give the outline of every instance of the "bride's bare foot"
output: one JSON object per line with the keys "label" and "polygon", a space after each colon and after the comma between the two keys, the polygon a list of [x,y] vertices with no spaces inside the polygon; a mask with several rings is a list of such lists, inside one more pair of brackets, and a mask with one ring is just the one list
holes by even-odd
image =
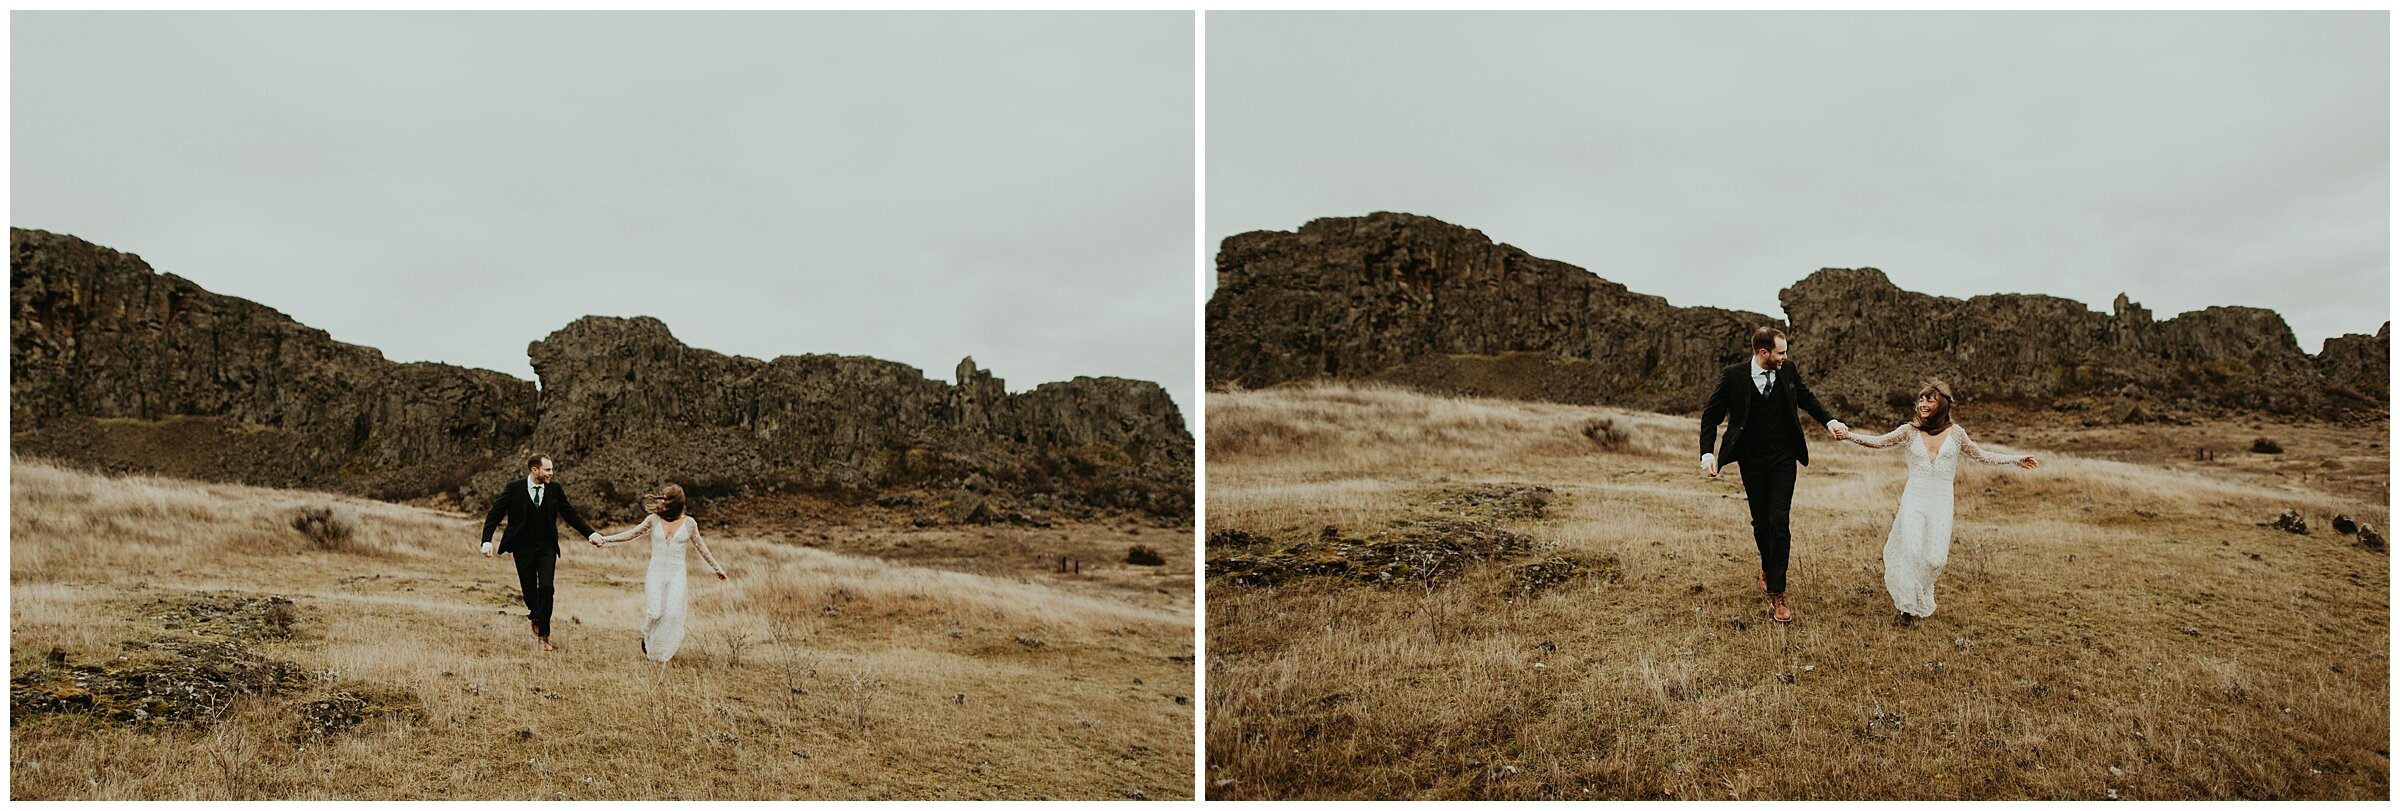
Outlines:
{"label": "bride's bare foot", "polygon": [[551,641],[548,637],[539,637],[539,645],[541,650],[546,653],[555,651],[555,649]]}

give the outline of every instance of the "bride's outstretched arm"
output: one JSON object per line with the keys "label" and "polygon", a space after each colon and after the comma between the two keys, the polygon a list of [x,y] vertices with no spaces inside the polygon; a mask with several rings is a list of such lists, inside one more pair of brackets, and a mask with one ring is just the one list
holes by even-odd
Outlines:
{"label": "bride's outstretched arm", "polygon": [[698,551],[702,559],[720,579],[727,579],[727,574],[721,565],[716,561],[702,537],[700,526],[695,517],[692,527],[692,544]]}
{"label": "bride's outstretched arm", "polygon": [[1881,449],[1897,446],[1906,436],[1909,429],[1908,424],[1904,424],[1883,435],[1872,437],[1867,437],[1855,431],[1850,432],[1845,441],[1865,447]]}
{"label": "bride's outstretched arm", "polygon": [[1975,444],[1969,435],[1961,427],[1959,439],[1962,454],[1981,463],[1998,466],[2013,465],[2029,468],[2033,467],[2031,456],[2000,456],[1989,453]]}
{"label": "bride's outstretched arm", "polygon": [[605,545],[627,542],[657,519],[655,513],[645,517],[643,521],[621,533],[608,535],[599,535],[598,540]]}

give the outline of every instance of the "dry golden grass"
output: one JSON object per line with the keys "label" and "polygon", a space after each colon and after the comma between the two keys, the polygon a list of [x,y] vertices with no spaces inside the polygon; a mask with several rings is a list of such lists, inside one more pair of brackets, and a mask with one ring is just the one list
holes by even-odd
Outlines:
{"label": "dry golden grass", "polygon": [[[1513,604],[1499,566],[1485,566],[1445,585],[1384,588],[1313,580],[1267,588],[1208,584],[1207,788],[1210,799],[1300,798],[2089,799],[2296,798],[2380,799],[2389,797],[2389,559],[2325,528],[2336,511],[2387,529],[2386,498],[2360,499],[2349,484],[2198,465],[2085,459],[2043,451],[2041,470],[1962,468],[1955,539],[1937,615],[1902,629],[1881,583],[1881,546],[1906,473],[1898,455],[1815,439],[1796,492],[1791,580],[1798,622],[1768,622],[1737,472],[1714,482],[1698,476],[1695,419],[1594,409],[1434,397],[1334,385],[1208,395],[1208,528],[1295,538],[1326,524],[1365,528],[1417,509],[1441,487],[1492,480],[1547,485],[1560,496],[1548,519],[1513,525],[1564,552],[1620,559],[1622,580],[1584,579]],[[1612,418],[1632,432],[1626,449],[1604,453],[1580,433],[1592,417]],[[1961,418],[1987,446],[2010,434],[2070,440],[2042,426],[1981,425],[1970,411]],[[2314,534],[2298,536],[2257,525],[2289,507],[2308,514]]]}
{"label": "dry golden grass", "polygon": [[[734,579],[718,583],[694,562],[692,634],[666,669],[637,655],[647,548],[568,546],[559,570],[554,654],[533,650],[510,561],[475,554],[480,517],[318,494],[136,477],[104,478],[19,458],[11,469],[11,674],[29,673],[55,647],[75,663],[109,663],[124,642],[172,636],[140,608],[213,590],[291,596],[301,617],[295,640],[257,642],[256,651],[319,672],[319,684],[343,682],[412,690],[422,705],[421,720],[382,719],[318,741],[294,737],[296,711],[308,693],[245,699],[213,726],[135,730],[59,713],[11,717],[11,799],[366,799],[1181,798],[1192,792],[1192,705],[1191,595],[1189,573],[1093,561],[1082,576],[1049,574],[1034,560],[1053,546],[1124,547],[1123,527],[1070,527],[1002,539],[1026,554],[935,569],[727,533],[709,540]],[[290,523],[300,509],[335,504],[359,517],[349,551],[326,551]]]}

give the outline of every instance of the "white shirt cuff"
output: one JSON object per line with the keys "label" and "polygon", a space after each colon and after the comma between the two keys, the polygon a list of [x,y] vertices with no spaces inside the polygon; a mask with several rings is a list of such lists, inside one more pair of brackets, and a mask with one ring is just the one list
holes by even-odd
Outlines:
{"label": "white shirt cuff", "polygon": [[1713,463],[1715,459],[1714,454],[1704,452],[1701,458],[1701,462],[1704,467]]}
{"label": "white shirt cuff", "polygon": [[1839,420],[1832,420],[1826,424],[1829,430],[1847,430],[1847,426]]}

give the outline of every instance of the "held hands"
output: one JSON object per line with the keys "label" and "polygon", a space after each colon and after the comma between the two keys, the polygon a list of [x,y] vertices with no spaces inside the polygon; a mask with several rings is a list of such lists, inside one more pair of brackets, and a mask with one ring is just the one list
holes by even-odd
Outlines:
{"label": "held hands", "polygon": [[2038,462],[2033,456],[2027,456],[2017,461],[2017,466],[2029,470],[2034,469],[2038,467]]}
{"label": "held hands", "polygon": [[1829,421],[1826,426],[1836,440],[1845,440],[1849,439],[1850,432],[1845,424],[1837,420],[1833,421]]}
{"label": "held hands", "polygon": [[729,575],[723,571],[716,571],[716,577],[721,581],[729,580]]}
{"label": "held hands", "polygon": [[1714,479],[1719,477],[1719,468],[1714,458],[1713,454],[1704,454],[1702,461],[1702,472],[1706,478]]}
{"label": "held hands", "polygon": [[493,545],[490,541],[486,541],[481,544],[480,551],[481,555],[488,558],[496,557],[496,553]]}
{"label": "held hands", "polygon": [[605,545],[601,539],[601,534],[595,531],[586,538],[595,547],[602,547]]}

